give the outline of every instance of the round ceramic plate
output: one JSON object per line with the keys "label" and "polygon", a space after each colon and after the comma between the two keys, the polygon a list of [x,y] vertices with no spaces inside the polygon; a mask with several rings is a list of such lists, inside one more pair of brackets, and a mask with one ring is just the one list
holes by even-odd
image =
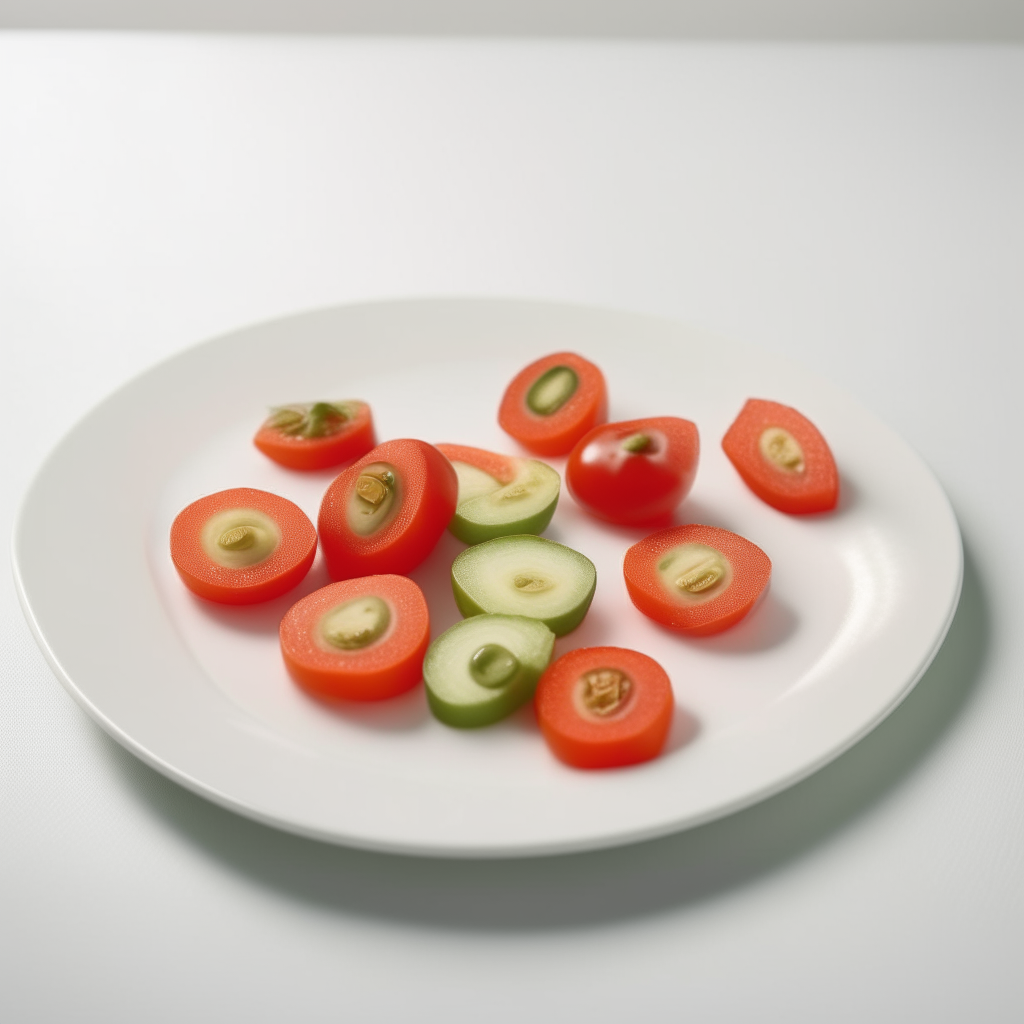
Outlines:
{"label": "round ceramic plate", "polygon": [[[542,303],[441,300],[352,306],[313,312],[242,330],[183,352],[123,387],[83,420],[46,461],[24,500],[14,539],[15,573],[27,616],[58,678],[94,719],[124,746],[175,781],[232,810],[295,832],[353,846],[431,855],[504,856],[571,851],[620,844],[696,825],[764,798],[823,766],[881,721],[915,685],[945,636],[958,600],[962,567],[960,536],[949,503],[930,471],[902,440],[832,385],[785,361],[669,322],[628,314]],[[597,595],[585,623],[556,645],[556,656],[577,646],[612,645],[639,649],[662,663],[674,683],[678,713],[663,757],[642,766],[605,772],[573,771],[550,756],[529,709],[479,732],[452,730],[431,718],[422,689],[378,705],[330,706],[308,698],[289,681],[280,658],[276,627],[289,604],[328,581],[319,557],[306,581],[286,598],[248,609],[213,606],[194,598],[179,582],[169,558],[168,530],[175,513],[202,494],[247,485],[290,497],[314,519],[332,473],[299,474],[278,467],[256,451],[250,441],[268,406],[297,400],[361,398],[372,404],[380,439],[406,436],[516,452],[495,422],[499,398],[514,372],[543,353],[576,350],[601,365],[609,382],[611,419],[674,414],[697,422],[704,447],[695,486],[675,518],[733,529],[766,550],[774,565],[770,593],[743,623],[717,637],[688,641],[661,629],[631,607],[621,574],[623,553],[643,532],[602,526],[582,513],[565,491],[547,536],[583,551],[598,567]],[[830,515],[794,518],[771,509],[746,489],[719,446],[720,439],[748,396],[793,404],[817,424],[833,447],[842,481],[840,506]],[[461,544],[447,534],[413,577],[427,594],[434,636],[459,619],[447,575]]]}

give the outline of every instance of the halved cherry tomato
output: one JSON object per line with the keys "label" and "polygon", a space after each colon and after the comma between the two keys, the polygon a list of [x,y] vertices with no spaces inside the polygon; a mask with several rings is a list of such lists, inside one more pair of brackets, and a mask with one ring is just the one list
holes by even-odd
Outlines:
{"label": "halved cherry tomato", "polygon": [[546,741],[559,760],[580,768],[605,768],[623,766],[650,760],[662,751],[672,721],[674,700],[670,679],[661,666],[645,654],[613,646],[574,649],[549,666],[539,681],[534,701],[539,724]]}
{"label": "halved cherry tomato", "polygon": [[429,642],[429,612],[421,589],[405,576],[380,575],[342,581],[322,588],[298,601],[285,615],[280,626],[281,651],[288,671],[301,687],[318,697],[364,701],[390,698],[410,689],[422,679],[422,664]]}
{"label": "halved cherry tomato", "polygon": [[275,494],[251,488],[235,488],[215,493],[195,501],[179,513],[172,525],[170,535],[171,557],[185,585],[200,597],[219,603],[239,605],[261,602],[277,597],[297,585],[306,575],[314,559],[317,543],[316,531],[306,515],[297,505]]}
{"label": "halved cherry tomato", "polygon": [[499,409],[499,423],[504,430],[530,450],[541,455],[566,455],[578,440],[593,427],[606,419],[607,393],[604,376],[596,365],[573,353],[561,352],[541,358],[520,371],[507,388]]}
{"label": "halved cherry tomato", "polygon": [[566,483],[575,500],[592,514],[607,521],[628,525],[647,524],[667,520],[692,487],[699,459],[699,437],[697,427],[690,421],[675,417],[653,417],[606,424],[590,431],[573,448],[566,467]]}
{"label": "halved cherry tomato", "polygon": [[254,437],[254,445],[270,458],[288,468],[307,471],[329,468],[363,455],[376,445],[370,408],[365,402],[351,400],[342,402],[321,402],[289,405],[274,409]]}
{"label": "halved cherry tomato", "polygon": [[626,551],[623,568],[628,593],[635,606],[644,614],[671,629],[690,636],[710,635],[727,629],[749,613],[768,586],[772,563],[761,549],[741,536],[720,528],[692,524],[662,530],[645,538]]}
{"label": "halved cherry tomato", "polygon": [[799,514],[821,512],[833,509],[838,501],[839,480],[835,462],[829,446],[814,424],[793,408],[767,400],[749,399],[721,441],[723,449],[749,488],[766,503],[783,512]]}
{"label": "halved cherry tomato", "polygon": [[386,573],[406,574],[426,558],[449,523],[457,505],[458,479],[450,462],[433,446],[414,438],[384,442],[341,473],[326,491],[321,506],[318,523],[321,544],[331,578],[340,579]]}

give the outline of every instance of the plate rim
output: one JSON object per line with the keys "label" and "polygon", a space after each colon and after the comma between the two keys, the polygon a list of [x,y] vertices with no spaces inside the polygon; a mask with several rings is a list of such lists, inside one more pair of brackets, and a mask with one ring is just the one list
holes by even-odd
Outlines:
{"label": "plate rim", "polygon": [[[16,593],[34,639],[63,688],[107,735],[160,774],[219,806],[270,827],[308,838],[353,848],[408,856],[465,859],[503,859],[560,855],[633,844],[696,828],[762,802],[802,781],[847,752],[896,710],[921,680],[944,643],[957,611],[963,586],[964,566],[962,534],[951,502],[930,466],[910,444],[851,395],[847,399],[868,417],[879,422],[901,439],[933,482],[941,498],[956,540],[955,582],[946,607],[944,620],[934,636],[930,648],[919,656],[917,669],[876,713],[823,754],[736,799],[680,821],[667,821],[646,827],[629,829],[604,836],[515,846],[424,845],[418,842],[402,843],[324,831],[268,813],[193,776],[148,749],[114,721],[77,685],[54,651],[31,604],[19,553],[31,501],[41,482],[72,436],[103,406],[182,357],[250,330],[283,324],[312,315],[391,307],[510,304],[643,319],[708,337],[722,336],[673,318],[629,310],[553,300],[495,296],[417,296],[325,305],[250,323],[189,344],[135,374],[97,402],[67,430],[42,459],[24,491],[16,513],[10,551]],[[826,381],[831,388],[846,395],[844,390],[814,371],[794,362],[805,376]],[[746,343],[720,338],[732,348],[747,349]]]}

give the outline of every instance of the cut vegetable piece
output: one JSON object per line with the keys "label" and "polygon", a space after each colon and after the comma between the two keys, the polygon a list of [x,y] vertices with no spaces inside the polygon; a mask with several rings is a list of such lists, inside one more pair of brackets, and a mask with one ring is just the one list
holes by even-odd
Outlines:
{"label": "cut vegetable piece", "polygon": [[597,427],[580,440],[571,452],[566,469],[566,481],[573,498],[590,513],[607,521],[628,525],[644,525],[666,520],[689,492],[696,474],[699,456],[699,438],[697,427],[690,421],[675,417],[653,417],[644,419],[612,423]]}
{"label": "cut vegetable piece", "polygon": [[448,460],[434,447],[420,440],[403,439],[384,442],[340,474],[325,492],[318,521],[321,544],[331,578],[340,579],[387,573],[406,574],[427,558],[455,511],[458,484],[456,474]]}
{"label": "cut vegetable piece", "polygon": [[463,620],[438,637],[429,648],[423,667],[428,703],[437,718],[451,726],[469,728],[489,725],[507,716],[532,697],[538,680],[550,661],[555,637],[548,627],[535,619],[514,615],[486,614]]}
{"label": "cut vegetable piece", "polygon": [[254,445],[271,459],[291,469],[309,471],[329,468],[360,457],[373,448],[376,443],[370,408],[365,402],[352,400],[333,402],[298,403],[275,408],[254,437]]}
{"label": "cut vegetable piece", "polygon": [[170,550],[175,567],[186,586],[200,597],[219,603],[241,605],[261,602],[280,596],[295,586],[305,577],[315,557],[317,538],[312,523],[300,508],[286,499],[265,491],[249,488],[236,488],[215,493],[190,504],[175,518],[170,531]]}
{"label": "cut vegetable piece", "polygon": [[626,550],[623,569],[627,589],[634,604],[643,614],[672,629],[691,636],[710,635],[729,628],[749,613],[769,585],[772,563],[760,548],[736,534],[714,527],[693,524],[666,529],[651,535]]}
{"label": "cut vegetable piece", "polygon": [[767,400],[749,399],[721,441],[722,447],[748,487],[766,503],[783,512],[801,514],[830,511],[838,502],[839,480],[836,465],[829,446],[814,424],[793,408]]}
{"label": "cut vegetable piece", "polygon": [[540,455],[565,455],[581,437],[606,418],[607,392],[603,375],[597,366],[574,353],[562,352],[547,356],[532,363],[516,375],[504,394],[499,411],[499,423],[504,430],[530,450]]}
{"label": "cut vegetable piece", "polygon": [[283,658],[290,675],[303,689],[320,698],[366,701],[390,698],[413,688],[422,679],[422,667],[429,640],[429,613],[422,591],[410,578],[396,575],[377,575],[334,583],[312,593],[295,604],[284,616],[279,630]]}
{"label": "cut vegetable piece", "polygon": [[551,750],[561,760],[576,767],[590,769],[618,767],[644,762],[659,756],[673,719],[674,698],[670,680],[663,668],[647,655],[631,650],[613,647],[577,648],[558,659],[543,674],[534,699],[540,728]]}
{"label": "cut vegetable piece", "polygon": [[596,571],[592,562],[578,551],[531,534],[497,538],[466,549],[455,560],[452,566],[452,584],[456,602],[461,613],[467,617],[487,613],[527,616],[542,621],[558,636],[568,633],[579,625],[588,610],[596,589]]}
{"label": "cut vegetable piece", "polygon": [[464,543],[475,544],[500,536],[519,534],[538,534],[548,526],[556,508],[560,490],[560,477],[554,469],[536,460],[505,456],[472,447],[442,444],[437,447],[452,463],[459,479],[459,497],[456,513],[449,525],[451,532]]}

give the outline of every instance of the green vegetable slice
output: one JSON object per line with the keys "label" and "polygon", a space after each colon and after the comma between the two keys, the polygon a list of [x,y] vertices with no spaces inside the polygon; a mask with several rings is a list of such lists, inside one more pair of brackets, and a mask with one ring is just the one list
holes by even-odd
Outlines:
{"label": "green vegetable slice", "polygon": [[438,720],[458,728],[475,728],[497,722],[531,699],[538,681],[551,659],[555,637],[551,630],[537,620],[520,616],[489,614],[462,620],[435,639],[424,658],[423,673],[429,706]]}
{"label": "green vegetable slice", "polygon": [[462,462],[453,462],[459,481],[459,504],[448,529],[466,544],[477,544],[500,536],[541,533],[549,524],[559,500],[560,476],[554,469],[542,462],[530,459],[517,459],[515,479],[505,485],[478,468]]}
{"label": "green vegetable slice", "polygon": [[596,570],[592,562],[579,552],[555,542],[531,535],[518,535],[493,539],[466,549],[455,560],[452,566],[452,583],[455,599],[461,613],[466,617],[487,613],[527,616],[542,621],[558,636],[568,633],[580,623],[588,610],[596,588]]}

